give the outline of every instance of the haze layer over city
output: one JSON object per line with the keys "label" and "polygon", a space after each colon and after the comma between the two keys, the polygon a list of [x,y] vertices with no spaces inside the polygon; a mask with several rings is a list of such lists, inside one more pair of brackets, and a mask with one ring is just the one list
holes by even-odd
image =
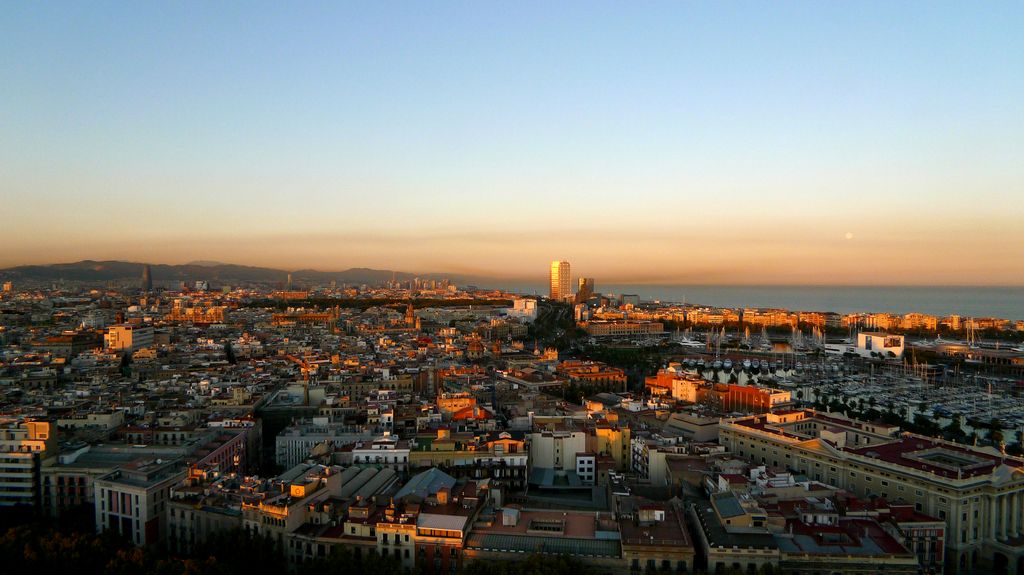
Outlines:
{"label": "haze layer over city", "polygon": [[187,2],[5,3],[0,8],[0,563],[5,573],[289,575],[875,575],[1024,575],[1024,25],[1021,2],[565,2],[213,3]]}
{"label": "haze layer over city", "polygon": [[267,3],[247,7],[183,2],[151,5],[8,5],[0,28],[9,45],[0,67],[4,206],[0,221],[7,232],[0,266],[94,259],[170,263],[207,260],[290,269],[363,267],[537,279],[536,262],[565,256],[611,283],[914,285],[1020,285],[1024,283],[1022,182],[1024,175],[1021,9],[1019,3],[864,3],[854,7],[825,3],[654,4],[634,11],[608,3],[520,4],[512,8],[453,2],[434,6],[325,4],[288,7]]}

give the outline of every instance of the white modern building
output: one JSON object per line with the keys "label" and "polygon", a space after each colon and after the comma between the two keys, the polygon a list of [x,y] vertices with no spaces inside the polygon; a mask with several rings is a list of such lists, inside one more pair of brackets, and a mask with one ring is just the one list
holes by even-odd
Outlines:
{"label": "white modern building", "polygon": [[518,298],[513,300],[513,306],[508,312],[509,316],[523,319],[527,321],[532,321],[536,319],[538,311],[537,308],[537,300],[529,298]]}
{"label": "white modern building", "polygon": [[404,471],[408,469],[410,448],[408,442],[400,440],[386,431],[383,436],[374,440],[357,444],[352,451],[352,462],[354,466],[385,468],[390,468],[396,471]]}
{"label": "white modern building", "polygon": [[135,545],[140,546],[159,543],[166,530],[165,508],[170,497],[170,488],[185,477],[184,467],[177,461],[166,462],[160,459],[149,462],[127,465],[94,480],[95,521],[98,532],[112,531],[129,538]]}
{"label": "white modern building", "polygon": [[874,354],[886,357],[902,357],[904,350],[904,336],[900,335],[893,335],[880,332],[862,332],[858,334],[857,343],[855,350],[857,354],[866,357],[870,357]]}
{"label": "white modern building", "polygon": [[327,417],[315,417],[311,421],[301,422],[286,428],[277,436],[275,441],[276,453],[275,460],[277,464],[285,468],[292,468],[308,459],[314,447],[321,444],[328,444],[334,447],[340,447],[363,441],[373,440],[376,434],[372,430],[343,424],[330,422]]}

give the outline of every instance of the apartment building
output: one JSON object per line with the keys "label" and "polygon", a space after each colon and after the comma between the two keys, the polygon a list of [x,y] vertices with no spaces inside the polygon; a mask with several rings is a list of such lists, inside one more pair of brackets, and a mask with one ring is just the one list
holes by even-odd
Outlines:
{"label": "apartment building", "polygon": [[170,488],[185,477],[185,470],[179,461],[165,461],[157,459],[152,461],[141,461],[123,466],[94,480],[95,521],[97,532],[112,531],[128,538],[137,546],[157,544],[164,538],[166,527],[166,506],[170,496]]}
{"label": "apartment building", "polygon": [[385,467],[404,472],[409,468],[410,445],[408,441],[401,440],[385,431],[384,435],[371,441],[365,441],[357,443],[352,450],[352,462],[354,466],[383,468]]}
{"label": "apartment building", "polygon": [[57,449],[57,429],[51,422],[28,419],[9,419],[0,421],[0,507],[17,505],[36,506],[40,504],[41,467],[53,460]]}
{"label": "apartment building", "polygon": [[276,456],[275,460],[278,465],[287,468],[291,468],[309,458],[314,447],[323,444],[328,444],[337,447],[374,439],[375,435],[374,430],[361,427],[329,422],[327,417],[317,417],[309,421],[297,423],[284,429],[275,439]]}
{"label": "apartment building", "polygon": [[104,338],[105,347],[109,350],[131,352],[153,345],[154,341],[154,329],[150,326],[140,326],[132,324],[120,324],[110,326]]}

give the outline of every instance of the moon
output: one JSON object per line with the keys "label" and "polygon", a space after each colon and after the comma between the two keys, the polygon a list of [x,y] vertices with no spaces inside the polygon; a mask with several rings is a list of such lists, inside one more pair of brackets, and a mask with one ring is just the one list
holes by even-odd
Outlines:
{"label": "moon", "polygon": [[846,232],[845,235],[845,239],[847,240],[851,240],[854,238],[854,234],[851,232]]}

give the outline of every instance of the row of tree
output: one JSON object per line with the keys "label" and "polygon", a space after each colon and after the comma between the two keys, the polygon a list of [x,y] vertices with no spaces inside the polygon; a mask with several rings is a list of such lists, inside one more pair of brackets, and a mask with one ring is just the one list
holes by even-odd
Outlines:
{"label": "row of tree", "polygon": [[[173,554],[159,548],[137,548],[124,538],[109,534],[96,534],[87,530],[37,521],[9,528],[0,537],[0,575],[34,573],[72,573],[82,575],[250,575],[266,573],[283,574],[288,572],[283,549],[270,537],[252,537],[242,530],[216,533],[188,555]],[[342,549],[301,565],[297,570],[298,575],[414,575],[416,570],[405,569],[398,559],[391,556],[383,557],[373,553],[358,555]],[[521,561],[489,562],[469,562],[459,571],[460,575],[599,575],[599,571],[568,557],[532,555]]]}
{"label": "row of tree", "polygon": [[176,555],[157,548],[136,548],[127,539],[111,534],[94,534],[91,530],[72,528],[38,522],[25,524],[7,529],[0,538],[0,573],[56,573],[132,575],[143,574],[174,575],[198,574],[209,575],[249,575],[266,572],[285,573],[286,569],[283,553],[270,538],[254,538],[239,530],[215,534],[188,555]]}

